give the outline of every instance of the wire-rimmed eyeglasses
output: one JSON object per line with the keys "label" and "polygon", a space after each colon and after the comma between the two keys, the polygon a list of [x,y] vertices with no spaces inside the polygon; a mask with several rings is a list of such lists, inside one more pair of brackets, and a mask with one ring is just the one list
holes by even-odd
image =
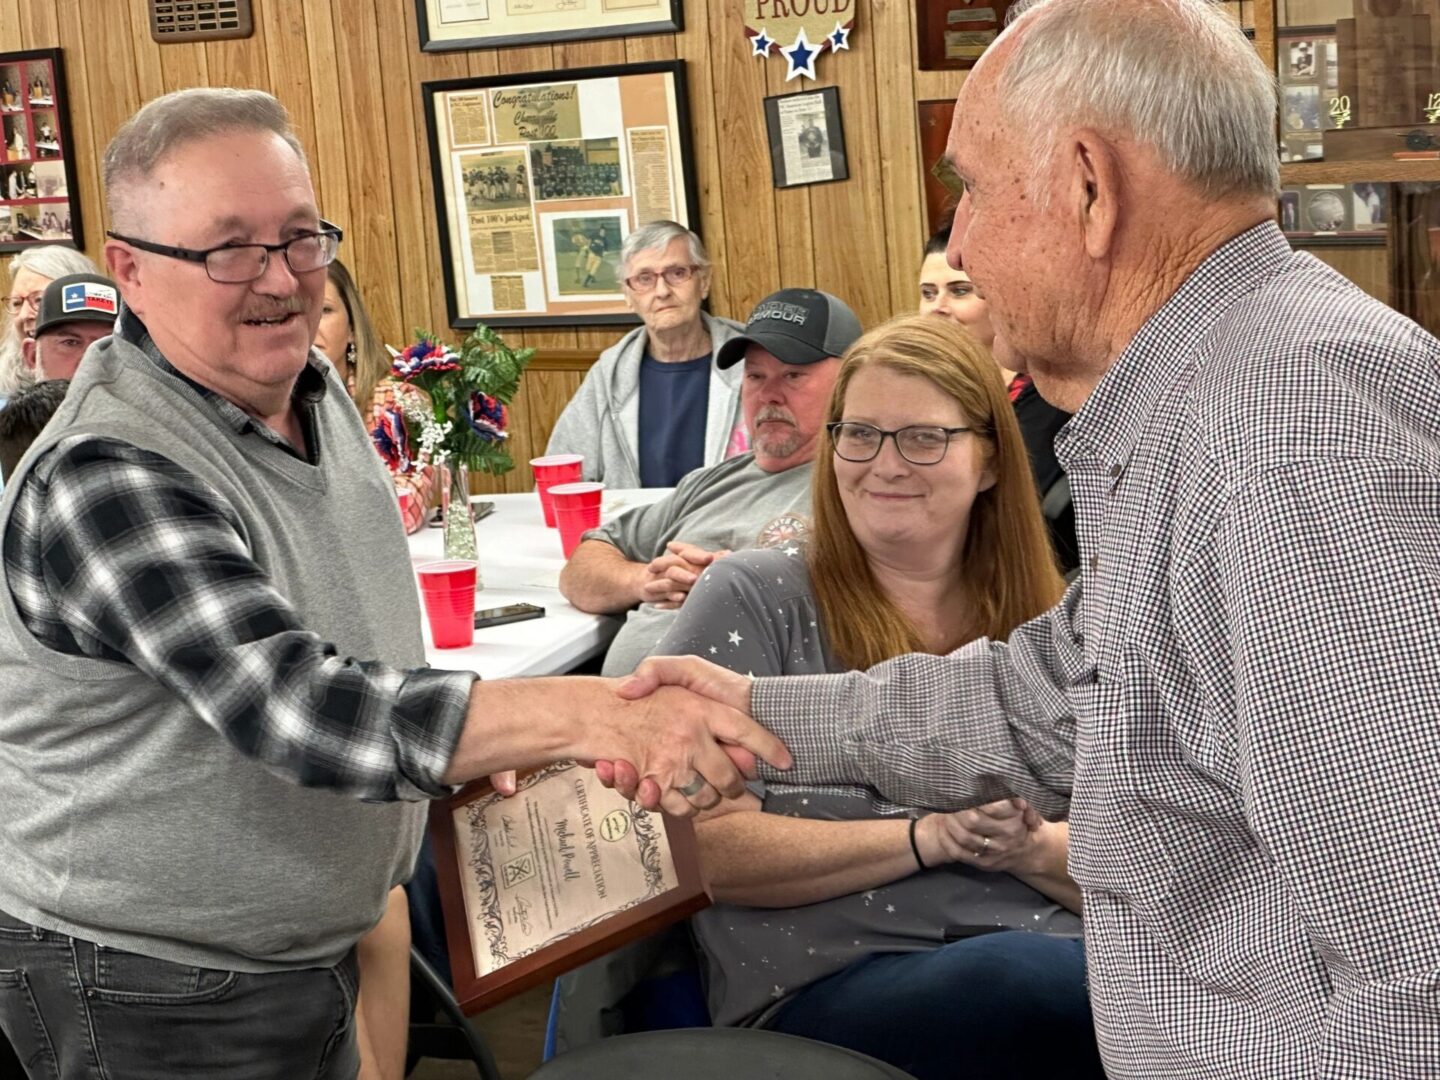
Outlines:
{"label": "wire-rimmed eyeglasses", "polygon": [[969,426],[948,428],[936,425],[912,425],[893,431],[887,431],[866,423],[837,421],[826,425],[835,453],[844,460],[856,463],[868,462],[877,457],[887,436],[892,439],[899,453],[906,461],[916,465],[933,465],[942,461],[954,436],[974,430]]}
{"label": "wire-rimmed eyeglasses", "polygon": [[211,281],[228,284],[246,283],[262,277],[268,268],[271,252],[280,252],[292,273],[308,273],[324,268],[335,260],[344,233],[337,226],[322,220],[318,231],[302,233],[278,244],[229,244],[202,250],[196,250],[150,242],[110,231],[106,235],[142,251],[184,261],[202,263]]}
{"label": "wire-rimmed eyeglasses", "polygon": [[624,279],[624,283],[634,292],[641,293],[651,291],[662,277],[670,288],[678,287],[689,280],[701,267],[694,265],[669,266],[658,272],[645,271]]}

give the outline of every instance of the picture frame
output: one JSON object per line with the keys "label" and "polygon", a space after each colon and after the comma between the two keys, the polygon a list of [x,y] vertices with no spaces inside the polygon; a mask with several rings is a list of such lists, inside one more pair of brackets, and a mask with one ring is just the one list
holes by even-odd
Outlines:
{"label": "picture frame", "polygon": [[1284,187],[1276,210],[1279,225],[1292,244],[1301,248],[1367,246],[1383,246],[1387,243],[1390,209],[1390,185],[1385,183],[1354,182],[1350,183],[1320,183]]}
{"label": "picture frame", "polygon": [[653,933],[708,906],[692,822],[643,809],[598,782],[592,771],[568,761],[520,775],[514,796],[501,797],[483,780],[431,805],[429,823],[455,997],[466,1014],[479,1012],[631,941]]}
{"label": "picture frame", "polygon": [[922,164],[925,168],[923,179],[925,203],[925,221],[929,232],[935,232],[950,220],[959,197],[942,176],[945,171],[942,166],[955,108],[955,98],[917,101],[917,119]]}
{"label": "picture frame", "polygon": [[916,0],[916,26],[918,67],[922,70],[963,70],[971,68],[1004,28],[1009,10],[1016,0]]}
{"label": "picture frame", "polygon": [[425,52],[514,47],[547,43],[593,40],[616,37],[678,32],[684,29],[682,0],[416,0],[417,22],[420,49]]}
{"label": "picture frame", "polygon": [[448,313],[451,327],[533,327],[640,323],[625,301],[618,275],[619,246],[628,232],[652,220],[668,219],[694,229],[698,214],[684,60],[426,82],[422,86]]}
{"label": "picture frame", "polygon": [[59,48],[0,52],[0,192],[0,252],[13,253],[35,246],[57,244],[81,249],[84,242],[62,54]]}
{"label": "picture frame", "polygon": [[1325,133],[1336,128],[1331,105],[1340,95],[1339,43],[1335,25],[1283,27],[1276,31],[1277,71],[1280,104],[1279,143],[1280,161],[1289,162],[1324,160]]}
{"label": "picture frame", "polygon": [[764,108],[774,187],[783,188],[847,180],[849,175],[838,87],[823,87],[815,90],[765,97]]}

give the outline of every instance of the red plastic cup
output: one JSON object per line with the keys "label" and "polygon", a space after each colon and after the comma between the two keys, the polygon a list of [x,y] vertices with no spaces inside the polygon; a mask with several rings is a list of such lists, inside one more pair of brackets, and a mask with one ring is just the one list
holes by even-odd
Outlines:
{"label": "red plastic cup", "polygon": [[604,485],[596,481],[553,485],[549,491],[565,557],[569,557],[578,545],[584,532],[599,526]]}
{"label": "red plastic cup", "polygon": [[581,481],[584,456],[575,454],[541,456],[530,461],[537,491],[539,495],[546,527],[555,528],[557,524],[549,492],[553,485]]}
{"label": "red plastic cup", "polygon": [[477,565],[474,561],[458,560],[446,560],[422,564],[416,568],[423,600],[435,648],[463,648],[473,643]]}

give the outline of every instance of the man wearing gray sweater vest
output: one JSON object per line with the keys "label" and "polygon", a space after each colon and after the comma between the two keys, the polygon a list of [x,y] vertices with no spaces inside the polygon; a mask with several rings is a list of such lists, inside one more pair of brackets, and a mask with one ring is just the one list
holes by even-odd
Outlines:
{"label": "man wearing gray sweater vest", "polygon": [[334,372],[310,348],[341,231],[320,219],[302,151],[276,99],[257,91],[187,90],[151,102],[120,129],[103,162],[111,223],[106,259],[124,301],[114,336],[93,344],[62,408],[19,465],[0,502],[0,972],[0,1027],[36,1077],[355,1077],[362,1054],[387,1076],[403,1053],[403,1018],[378,1007],[394,987],[368,979],[355,945],[379,921],[391,891],[411,873],[427,801],[474,777],[569,758],[635,759],[665,794],[652,802],[685,815],[743,789],[736,761],[788,762],[784,747],[737,713],[681,691],[641,701],[622,700],[609,680],[572,678],[480,684],[473,674],[425,669],[419,611],[392,486]]}

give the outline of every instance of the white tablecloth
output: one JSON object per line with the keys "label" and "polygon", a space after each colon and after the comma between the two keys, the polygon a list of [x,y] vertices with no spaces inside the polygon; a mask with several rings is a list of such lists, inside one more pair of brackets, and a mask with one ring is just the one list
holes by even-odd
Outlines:
{"label": "white tablecloth", "polygon": [[[558,530],[545,528],[536,493],[487,495],[475,499],[495,503],[496,511],[476,524],[482,590],[476,593],[477,611],[525,601],[546,608],[546,617],[476,631],[474,643],[466,648],[441,650],[434,647],[425,626],[426,660],[435,668],[476,671],[483,679],[560,674],[603,652],[621,624],[620,618],[588,614],[574,609],[558,592],[558,576],[564,562]],[[601,521],[608,521],[634,507],[654,502],[670,492],[668,488],[606,491]],[[409,538],[412,565],[443,558],[442,534],[439,528],[423,528]]]}

